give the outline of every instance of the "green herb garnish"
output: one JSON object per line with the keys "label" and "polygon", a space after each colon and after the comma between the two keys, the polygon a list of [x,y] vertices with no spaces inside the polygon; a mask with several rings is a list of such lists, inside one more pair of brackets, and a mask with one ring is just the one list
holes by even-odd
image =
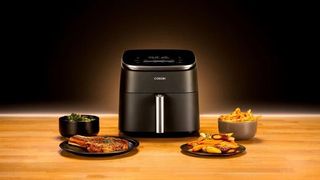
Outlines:
{"label": "green herb garnish", "polygon": [[67,119],[70,121],[85,122],[89,122],[94,120],[94,119],[87,116],[74,113],[70,114],[72,115],[67,116]]}

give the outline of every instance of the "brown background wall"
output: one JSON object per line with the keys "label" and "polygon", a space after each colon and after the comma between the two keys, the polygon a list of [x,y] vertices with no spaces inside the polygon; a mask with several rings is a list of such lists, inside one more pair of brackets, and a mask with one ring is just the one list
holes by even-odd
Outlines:
{"label": "brown background wall", "polygon": [[229,111],[235,107],[252,108],[261,112],[320,112],[319,87],[314,85],[318,80],[318,70],[316,60],[320,58],[312,44],[314,34],[313,28],[315,17],[312,5],[263,1],[255,2],[251,1],[233,2],[189,1],[117,1],[64,1],[28,2],[24,4],[5,4],[3,14],[5,31],[3,35],[5,46],[2,53],[0,103],[0,113],[24,112],[89,111],[108,113],[117,113],[120,65],[120,59],[123,51],[127,49],[152,48],[171,48],[192,50],[197,55],[201,113],[211,113]]}

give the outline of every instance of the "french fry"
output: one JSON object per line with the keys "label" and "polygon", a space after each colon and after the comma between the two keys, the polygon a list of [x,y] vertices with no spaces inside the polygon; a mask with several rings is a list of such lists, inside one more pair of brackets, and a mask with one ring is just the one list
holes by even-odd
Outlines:
{"label": "french fry", "polygon": [[222,140],[202,140],[204,141],[200,141],[199,144],[217,144],[222,142]]}
{"label": "french fry", "polygon": [[196,152],[200,150],[207,145],[196,145],[198,146],[194,146],[192,149],[193,152]]}
{"label": "french fry", "polygon": [[219,118],[219,120],[230,122],[239,122],[254,121],[261,117],[262,116],[253,116],[252,111],[250,108],[247,112],[241,112],[240,108],[236,108],[233,112],[229,114],[221,115]]}

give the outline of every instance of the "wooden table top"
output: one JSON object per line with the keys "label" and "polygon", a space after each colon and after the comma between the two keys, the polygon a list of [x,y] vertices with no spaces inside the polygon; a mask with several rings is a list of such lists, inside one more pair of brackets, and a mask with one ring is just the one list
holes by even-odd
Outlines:
{"label": "wooden table top", "polygon": [[[258,123],[258,131],[254,139],[245,141],[238,141],[248,149],[245,154],[234,157],[224,158],[200,158],[188,156],[180,152],[179,145],[197,138],[192,137],[182,138],[135,138],[141,142],[138,149],[125,155],[110,157],[84,157],[71,154],[60,150],[59,145],[61,141],[58,130],[58,122],[57,117],[0,117],[0,179],[6,179],[10,178],[41,179],[53,178],[58,179],[101,178],[124,179],[162,179],[166,178],[177,179],[225,179],[230,178],[235,179],[262,178],[283,179],[320,178],[320,117],[300,117],[263,117]],[[118,135],[117,116],[113,117],[102,117],[100,135]],[[217,117],[201,117],[201,132],[217,132]]]}

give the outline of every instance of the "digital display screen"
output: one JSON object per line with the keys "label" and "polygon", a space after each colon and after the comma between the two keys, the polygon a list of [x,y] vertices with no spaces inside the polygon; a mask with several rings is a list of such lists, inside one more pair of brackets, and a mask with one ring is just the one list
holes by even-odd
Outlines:
{"label": "digital display screen", "polygon": [[192,64],[195,62],[195,58],[192,52],[191,51],[183,50],[131,50],[125,52],[123,58],[123,62],[130,65],[134,65],[153,66],[163,66],[182,65],[187,65]]}
{"label": "digital display screen", "polygon": [[175,63],[175,60],[172,59],[168,60],[151,60],[145,59],[147,60],[143,60],[143,63]]}

